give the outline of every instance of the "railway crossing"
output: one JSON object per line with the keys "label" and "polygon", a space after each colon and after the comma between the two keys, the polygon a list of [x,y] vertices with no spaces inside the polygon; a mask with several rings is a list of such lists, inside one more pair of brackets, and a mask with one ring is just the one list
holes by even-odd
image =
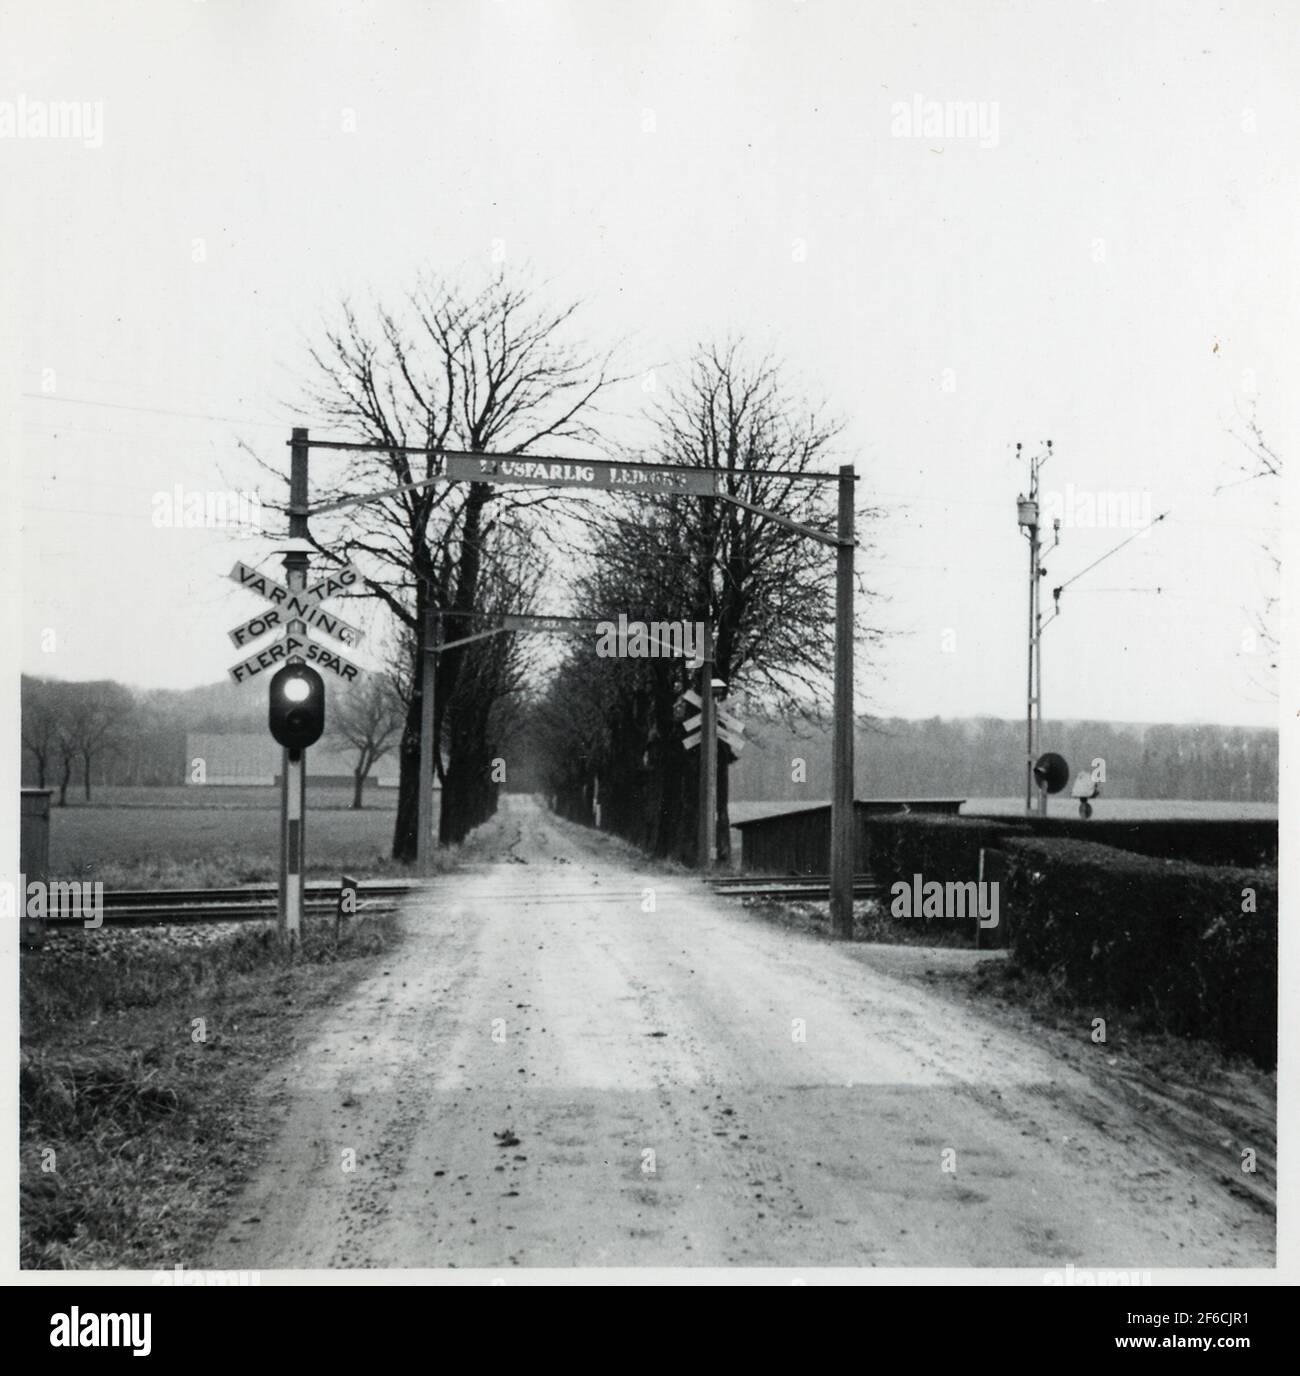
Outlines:
{"label": "railway crossing", "polygon": [[[237,562],[229,577],[272,603],[272,610],[244,621],[229,633],[238,648],[265,634],[278,633],[270,648],[247,657],[229,669],[236,684],[252,681],[283,662],[276,679],[294,664],[310,661],[349,683],[361,673],[357,665],[307,638],[309,626],[352,646],[361,633],[321,607],[328,598],[365,589],[364,576],[347,562],[308,587],[309,518],[440,484],[459,482],[574,488],[656,495],[675,494],[727,502],[836,550],[830,903],[832,928],[842,938],[853,933],[854,837],[852,810],[854,767],[853,655],[855,522],[853,465],[842,465],[837,473],[721,468],[440,450],[427,447],[310,439],[307,429],[298,427],[291,437],[289,532],[283,584]],[[576,633],[590,628],[591,618],[507,616],[496,626],[441,644],[442,609],[426,595],[421,654],[421,728],[418,792],[417,863],[422,874],[429,871],[434,839],[432,820],[436,662],[446,650],[492,635],[511,632]],[[442,472],[423,479],[312,506],[309,497],[309,454],[313,448],[441,456]],[[694,695],[697,712],[686,731],[685,748],[700,750],[698,868],[708,875],[715,859],[717,750],[720,738],[737,754],[743,747],[743,725],[718,711],[712,691]],[[305,764],[302,751],[285,747],[282,802],[281,929],[286,939],[295,940],[301,921],[301,877]],[[834,536],[747,501],[736,488],[755,476],[838,484],[838,516]],[[705,618],[700,685],[713,685],[714,635]]]}

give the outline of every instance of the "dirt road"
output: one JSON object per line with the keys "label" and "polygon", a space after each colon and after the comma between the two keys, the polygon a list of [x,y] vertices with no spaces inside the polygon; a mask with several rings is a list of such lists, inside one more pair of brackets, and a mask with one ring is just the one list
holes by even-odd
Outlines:
{"label": "dirt road", "polygon": [[337,1009],[261,1094],[282,1123],[269,1157],[202,1265],[225,1268],[642,1265],[1148,1267],[1272,1265],[1273,1221],[1163,1144],[1118,1096],[1111,1102],[1036,1039],[1007,1029],[941,994],[889,976],[841,947],[765,924],[686,878],[654,871],[617,843],[555,820],[530,803],[513,798],[473,847],[483,857],[409,905],[405,945]]}

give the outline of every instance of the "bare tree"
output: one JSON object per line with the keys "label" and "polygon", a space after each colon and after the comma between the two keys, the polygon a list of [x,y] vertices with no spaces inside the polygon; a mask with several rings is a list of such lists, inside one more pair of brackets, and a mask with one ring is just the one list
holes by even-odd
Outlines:
{"label": "bare tree", "polygon": [[36,762],[40,787],[46,786],[53,766],[59,766],[59,807],[66,806],[68,789],[78,762],[82,768],[85,800],[90,801],[95,763],[118,748],[128,732],[135,704],[130,690],[112,681],[72,682],[24,677],[22,681],[22,741]]}
{"label": "bare tree", "polygon": [[404,717],[404,706],[397,684],[391,675],[384,673],[366,674],[357,684],[335,698],[331,716],[331,728],[355,750],[353,809],[362,809],[365,780],[376,763],[396,745]]}
{"label": "bare tree", "polygon": [[63,765],[59,806],[66,806],[66,793],[74,759],[82,764],[85,801],[91,800],[93,766],[96,760],[118,748],[128,727],[134,704],[130,690],[110,680],[61,684],[58,749]]}
{"label": "bare tree", "polygon": [[39,787],[46,787],[48,770],[58,755],[60,714],[62,709],[60,698],[61,684],[56,681],[23,675],[21,681],[21,731],[23,747],[31,753],[36,764]]}
{"label": "bare tree", "polygon": [[[813,715],[830,699],[834,612],[833,565],[823,545],[776,521],[719,499],[673,496],[627,504],[591,517],[594,554],[577,592],[584,614],[708,620],[716,630],[714,673],[734,688],[748,688],[782,710]],[[841,426],[833,417],[799,397],[770,358],[753,358],[739,343],[698,349],[685,382],[656,417],[659,456],[664,462],[723,470],[722,491],[814,530],[834,533],[836,486],[793,476],[832,470],[831,457]],[[600,778],[612,786],[614,826],[659,853],[687,853],[692,845],[696,763],[687,767],[671,714],[674,700],[686,685],[680,666],[650,658],[618,673],[604,672],[604,716],[610,736]],[[727,772],[732,752],[719,744],[717,851],[725,864],[730,850]],[[858,645],[874,643],[879,634],[862,619],[856,629]],[[658,818],[619,815],[629,798],[640,814],[658,811]],[[565,785],[576,799],[583,786],[570,776]]]}
{"label": "bare tree", "polygon": [[61,809],[67,806],[67,793],[70,783],[77,752],[73,739],[67,730],[65,724],[60,723],[56,752],[60,767],[58,805]]}
{"label": "bare tree", "polygon": [[[1254,622],[1253,631],[1265,656],[1264,673],[1252,675],[1257,687],[1271,697],[1278,697],[1277,675],[1280,657],[1280,634],[1279,630],[1281,557],[1274,537],[1263,541],[1263,551],[1271,570],[1271,585],[1265,592],[1262,606],[1251,614]],[[1239,477],[1216,488],[1216,493],[1229,487],[1249,484],[1261,480],[1277,480],[1278,487],[1283,474],[1283,458],[1267,440],[1258,418],[1257,406],[1253,398],[1247,413],[1238,415],[1229,432],[1246,453],[1246,458],[1237,464]],[[1276,512],[1280,507],[1280,496],[1275,492],[1271,501]]]}
{"label": "bare tree", "polygon": [[[381,451],[349,452],[333,465],[313,455],[313,493],[321,501],[437,478],[443,450],[525,452],[541,445],[592,441],[592,404],[612,380],[608,359],[567,343],[577,305],[548,309],[533,288],[502,273],[475,292],[428,275],[398,304],[360,311],[345,303],[338,321],[311,352],[314,369],[308,411],[344,436],[386,446]],[[554,492],[504,490],[485,484],[434,483],[351,508],[334,522],[317,522],[317,547],[336,560],[355,557],[367,568],[367,594],[378,598],[407,632],[414,666],[422,661],[427,607],[446,613],[459,625],[480,609],[481,580],[496,538],[513,528],[519,511],[555,503]],[[415,854],[421,698],[415,674],[400,746],[401,773],[393,855],[409,861]],[[451,736],[441,827],[444,839],[458,839],[474,806],[469,795],[482,744],[458,732]],[[436,699],[438,736],[468,658],[465,650],[439,655]]]}
{"label": "bare tree", "polygon": [[[524,695],[530,655],[528,644],[513,634],[499,634],[465,645],[462,667],[441,720],[445,723],[448,748],[445,769],[441,751],[435,752],[444,798],[457,797],[461,811],[453,826],[445,823],[440,827],[444,839],[456,840],[495,813],[501,783],[506,782],[507,747],[518,740],[523,728],[520,707]],[[484,626],[498,625],[506,612],[532,613],[544,570],[538,539],[528,530],[504,531],[491,559],[486,562],[480,578],[478,602],[480,612],[472,621],[451,622],[450,638],[458,638]]]}

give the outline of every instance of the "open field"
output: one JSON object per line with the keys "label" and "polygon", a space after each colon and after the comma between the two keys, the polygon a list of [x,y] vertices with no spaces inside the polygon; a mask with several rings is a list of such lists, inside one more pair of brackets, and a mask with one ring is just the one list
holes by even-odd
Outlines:
{"label": "open field", "polygon": [[[1279,814],[1277,802],[1225,802],[1208,800],[1108,798],[1104,795],[1093,803],[1095,820],[1233,820],[1276,819]],[[1024,815],[1024,801],[1022,797],[969,798],[962,808],[962,815]],[[1078,817],[1078,802],[1065,794],[1049,798],[1048,816],[1071,819]]]}
{"label": "open field", "polygon": [[[100,880],[110,887],[197,887],[273,881],[279,872],[279,789],[274,787],[101,789],[90,804],[79,802],[51,810],[50,863],[52,878]],[[365,809],[352,812],[348,787],[324,786],[314,789],[308,784],[305,865],[309,876],[330,877],[345,869],[361,878],[405,872],[390,858],[396,802],[394,790],[367,790]]]}
{"label": "open field", "polygon": [[[186,785],[141,787],[127,786],[96,786],[91,802],[86,803],[75,786],[69,789],[67,808],[54,810],[64,812],[113,808],[180,808],[200,810],[278,810],[280,797],[279,785],[184,786]],[[315,782],[309,776],[307,784],[307,804],[313,810],[350,810],[353,789],[350,784]],[[397,793],[396,789],[367,787],[364,793],[365,811],[393,812],[396,807]]]}
{"label": "open field", "polygon": [[[70,796],[68,807],[51,810],[51,878],[100,880],[110,887],[212,886],[273,881],[277,874],[279,847],[279,789],[271,786],[101,788],[89,804]],[[406,872],[389,858],[397,797],[395,789],[366,789],[364,810],[352,811],[350,786],[327,784],[314,786],[308,781],[306,871],[315,877],[332,877],[345,868],[363,878]],[[1268,818],[1277,816],[1276,804],[1165,800],[1104,799],[1096,806],[1098,818]],[[818,803],[732,802],[732,822]],[[970,799],[962,812],[1019,815],[1024,807],[1021,799]],[[1073,817],[1077,811],[1072,799],[1050,799],[1052,816]],[[733,853],[740,855],[740,832],[733,829]]]}
{"label": "open field", "polygon": [[[1277,802],[1228,802],[1197,800],[1111,799],[1104,796],[1094,802],[1094,817],[1099,820],[1204,819],[1274,819],[1279,815]],[[830,804],[828,799],[803,801],[734,801],[729,805],[732,824],[763,816]],[[1024,797],[973,797],[966,800],[961,810],[962,815],[1024,815]],[[1060,796],[1049,798],[1048,816],[1076,819],[1078,805],[1075,799]],[[958,789],[951,796],[962,796]]]}
{"label": "open field", "polygon": [[[1277,819],[1277,803],[1185,800],[1110,799],[1104,797],[1094,803],[1094,818],[1098,820],[1211,819],[1230,820]],[[799,801],[731,801],[730,808],[732,854],[737,868],[743,863],[742,834],[735,824],[757,818],[829,805],[829,799]],[[1024,816],[1024,797],[968,798],[961,809],[962,815]],[[1068,797],[1050,797],[1048,815],[1053,818],[1078,819],[1078,801]]]}

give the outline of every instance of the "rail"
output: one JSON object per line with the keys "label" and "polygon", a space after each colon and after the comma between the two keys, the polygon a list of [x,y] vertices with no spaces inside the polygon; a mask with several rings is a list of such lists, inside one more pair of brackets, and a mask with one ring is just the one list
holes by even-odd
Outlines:
{"label": "rail", "polygon": [[[274,921],[277,915],[277,891],[274,885],[247,885],[206,889],[111,890],[102,894],[101,925],[105,927],[137,927],[159,925],[196,925],[225,922]],[[710,876],[708,887],[720,896],[769,900],[829,901],[830,892],[829,875],[764,876],[739,874]],[[410,882],[362,881],[357,888],[358,912],[376,912],[391,909],[397,900],[419,886]],[[338,882],[317,881],[306,884],[305,911],[317,914],[332,913],[337,907],[340,891]],[[63,906],[49,910],[44,920],[48,929],[84,930],[86,912]],[[879,895],[882,886],[869,875],[858,875],[852,883],[855,899]]]}
{"label": "rail", "polygon": [[[104,927],[128,927],[158,925],[183,925],[276,919],[277,913],[277,888],[272,885],[250,885],[205,889],[118,890],[104,892],[101,917]],[[357,885],[358,913],[384,911],[415,886],[405,882],[363,881]],[[334,912],[338,906],[340,887],[337,882],[317,881],[306,884],[305,905],[308,912]],[[46,914],[45,923],[50,929],[85,929],[85,912],[61,907]]]}
{"label": "rail", "polygon": [[[731,897],[749,897],[774,900],[804,899],[810,901],[828,901],[830,896],[830,876],[824,875],[761,876],[742,875],[710,876],[709,885],[716,894]],[[853,879],[853,898],[873,897],[881,893],[882,885],[870,875],[860,874]]]}

